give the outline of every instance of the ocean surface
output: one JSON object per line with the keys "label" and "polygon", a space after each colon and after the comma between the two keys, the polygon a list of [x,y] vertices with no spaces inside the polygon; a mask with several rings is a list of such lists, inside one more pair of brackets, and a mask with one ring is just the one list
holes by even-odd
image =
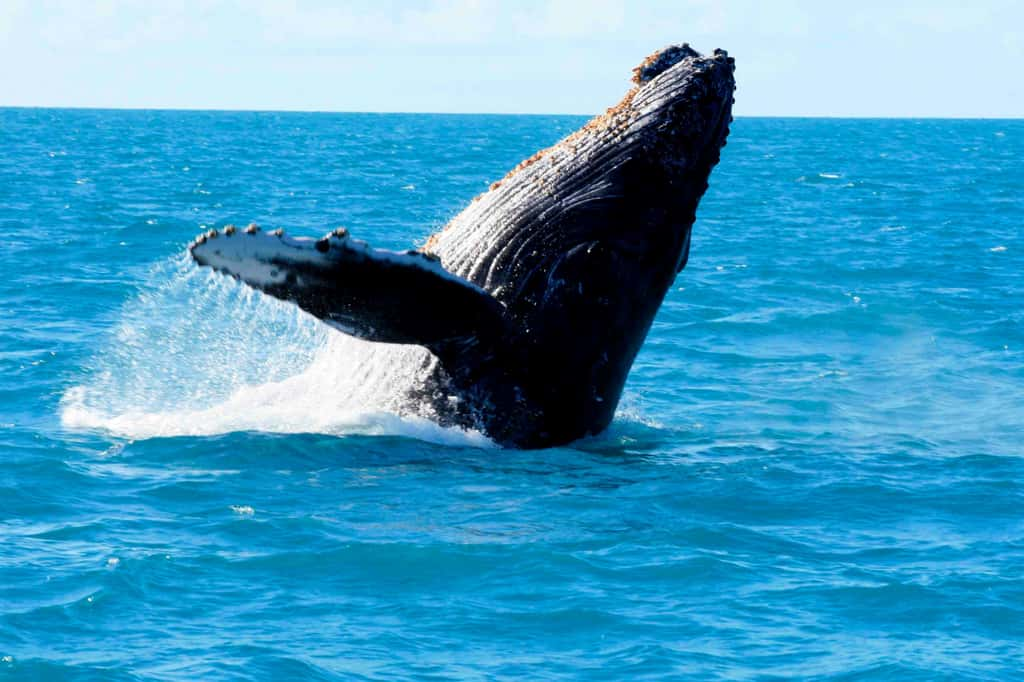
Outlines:
{"label": "ocean surface", "polygon": [[395,413],[387,383],[365,381],[367,368],[389,357],[294,310],[190,264],[184,246],[203,229],[251,222],[315,237],[340,224],[379,247],[406,248],[421,241],[515,163],[582,124],[577,117],[0,110],[0,679],[627,679],[1002,680],[1024,678],[1024,121],[738,119],[698,214],[691,258],[658,314],[610,431],[567,447],[538,451],[501,450],[482,437]]}

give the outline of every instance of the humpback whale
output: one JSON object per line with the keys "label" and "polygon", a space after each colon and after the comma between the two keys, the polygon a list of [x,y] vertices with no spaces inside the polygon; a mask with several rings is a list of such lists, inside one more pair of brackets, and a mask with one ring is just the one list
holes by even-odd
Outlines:
{"label": "humpback whale", "polygon": [[288,237],[281,231],[228,227],[201,235],[188,247],[195,261],[297,306],[344,333],[374,342],[420,345],[435,358],[407,401],[427,406],[441,424],[479,429],[500,445],[524,448],[556,446],[602,431],[611,422],[631,366],[667,290],[687,262],[696,210],[728,134],[735,86],[733,59],[720,49],[705,57],[684,43],[655,52],[634,69],[633,85],[621,101],[558,143],[521,162],[417,249],[403,252],[376,249],[339,228],[320,239]]}

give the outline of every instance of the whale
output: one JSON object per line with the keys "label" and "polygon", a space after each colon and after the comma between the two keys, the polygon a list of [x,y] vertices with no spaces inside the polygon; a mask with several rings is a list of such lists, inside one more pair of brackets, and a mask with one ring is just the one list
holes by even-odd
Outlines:
{"label": "whale", "polygon": [[723,49],[704,55],[684,43],[654,52],[633,69],[632,85],[622,100],[562,140],[519,163],[418,248],[398,252],[376,248],[339,227],[318,238],[288,236],[284,231],[228,226],[201,234],[188,246],[195,263],[228,275],[270,296],[292,303],[340,332],[371,342],[423,346],[431,359],[403,402],[422,406],[438,424],[478,430],[503,447],[549,448],[602,432],[612,421],[631,367],[669,288],[687,263],[697,209],[729,133],[735,89],[735,62]]}

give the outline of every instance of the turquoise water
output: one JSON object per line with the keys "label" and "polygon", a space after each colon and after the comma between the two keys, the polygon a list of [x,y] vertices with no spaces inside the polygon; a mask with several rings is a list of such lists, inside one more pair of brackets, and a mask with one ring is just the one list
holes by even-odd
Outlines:
{"label": "turquoise water", "polygon": [[928,679],[1024,679],[1024,121],[738,120],[699,212],[690,261],[667,299],[634,368],[611,431],[566,448],[529,452],[495,449],[484,438],[394,414],[386,386],[369,385],[366,367],[388,365],[379,352],[188,263],[183,246],[205,226],[250,222],[315,236],[339,224],[382,247],[403,248],[424,238],[518,160],[579,126],[574,117],[289,114],[0,110],[0,675],[15,679],[402,679],[459,678]]}

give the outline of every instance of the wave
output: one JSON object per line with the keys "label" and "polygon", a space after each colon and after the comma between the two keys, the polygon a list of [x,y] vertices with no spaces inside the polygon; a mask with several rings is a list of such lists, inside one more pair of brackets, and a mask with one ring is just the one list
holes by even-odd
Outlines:
{"label": "wave", "polygon": [[277,301],[227,278],[196,268],[186,254],[157,264],[150,271],[139,294],[126,304],[103,352],[94,359],[82,382],[66,390],[59,405],[62,424],[69,428],[102,430],[131,439],[171,436],[205,436],[237,431],[385,435],[397,435],[446,444],[485,447],[493,444],[479,432],[442,427],[403,403],[403,398],[424,375],[433,359],[424,348],[369,343],[335,332],[292,305]]}

